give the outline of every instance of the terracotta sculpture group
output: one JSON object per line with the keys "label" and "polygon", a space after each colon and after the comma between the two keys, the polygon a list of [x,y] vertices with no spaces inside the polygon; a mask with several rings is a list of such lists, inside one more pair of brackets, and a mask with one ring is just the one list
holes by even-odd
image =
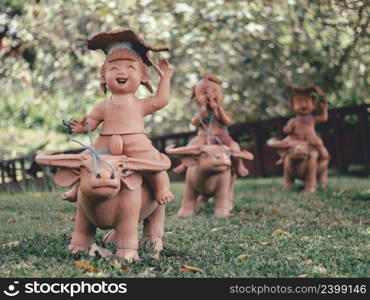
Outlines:
{"label": "terracotta sculpture group", "polygon": [[[99,103],[80,120],[72,120],[69,127],[73,133],[91,132],[101,126],[99,137],[82,154],[59,154],[43,153],[36,157],[37,163],[59,167],[53,181],[60,186],[73,188],[62,194],[62,199],[78,203],[74,230],[69,248],[73,252],[88,251],[92,244],[96,229],[112,229],[104,238],[105,242],[113,242],[117,245],[116,257],[131,261],[138,259],[138,222],[144,221],[143,242],[152,244],[158,253],[163,247],[162,240],[164,229],[165,205],[173,199],[167,172],[171,164],[168,157],[153,147],[144,130],[144,117],[164,107],[169,103],[171,78],[173,73],[173,68],[166,59],[160,59],[158,64],[153,63],[149,51],[169,51],[168,47],[156,47],[150,45],[131,29],[124,29],[119,31],[98,33],[88,40],[88,49],[101,50],[106,54],[104,63],[100,69],[100,85],[104,92],[110,94],[108,99]],[[245,160],[253,160],[253,154],[240,148],[239,144],[231,138],[226,128],[232,124],[232,119],[222,107],[224,97],[220,79],[211,74],[207,74],[193,87],[191,99],[199,109],[190,122],[197,127],[197,135],[186,147],[167,146],[166,154],[179,158],[181,163],[173,171],[177,173],[185,173],[185,190],[178,217],[192,217],[197,206],[206,204],[209,198],[214,198],[215,206],[214,213],[215,217],[228,217],[233,206],[233,185],[236,178],[247,176],[249,172],[244,163]],[[302,88],[288,87],[292,94],[291,105],[297,116],[289,121],[283,131],[289,135],[283,140],[270,139],[269,146],[279,149],[280,163],[284,163],[284,188],[290,188],[295,178],[304,178],[306,194],[314,191],[317,177],[321,185],[326,185],[329,156],[322,142],[315,132],[315,124],[327,120],[327,105],[325,99],[320,106],[322,112],[317,116],[311,115],[316,106],[314,93],[324,98],[324,93],[317,87]],[[154,93],[149,80],[148,66],[153,68],[160,78],[155,94],[145,99],[138,99],[135,94],[141,84]]]}

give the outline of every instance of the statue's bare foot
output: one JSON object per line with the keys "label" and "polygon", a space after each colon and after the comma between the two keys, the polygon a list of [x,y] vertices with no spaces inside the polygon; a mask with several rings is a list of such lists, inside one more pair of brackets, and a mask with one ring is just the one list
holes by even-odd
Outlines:
{"label": "statue's bare foot", "polygon": [[173,169],[173,172],[176,174],[181,174],[185,173],[186,169],[186,166],[184,164],[180,164],[180,165]]}
{"label": "statue's bare foot", "polygon": [[275,164],[278,165],[285,163],[284,162],[284,158],[279,158],[281,159],[277,160]]}
{"label": "statue's bare foot", "polygon": [[117,249],[117,250],[114,256],[118,258],[126,260],[127,262],[131,262],[139,260],[139,256],[137,250],[135,249]]}
{"label": "statue's bare foot", "polygon": [[174,197],[173,193],[170,190],[166,189],[164,190],[163,190],[156,195],[156,200],[160,205],[164,205],[172,201]]}
{"label": "statue's bare foot", "polygon": [[245,167],[243,163],[240,161],[239,163],[238,161],[236,168],[236,172],[239,177],[244,177],[248,175],[249,174],[249,170]]}
{"label": "statue's bare foot", "polygon": [[64,200],[71,202],[76,202],[77,200],[77,193],[73,190],[75,189],[71,189],[70,191],[65,192],[61,195],[61,199]]}

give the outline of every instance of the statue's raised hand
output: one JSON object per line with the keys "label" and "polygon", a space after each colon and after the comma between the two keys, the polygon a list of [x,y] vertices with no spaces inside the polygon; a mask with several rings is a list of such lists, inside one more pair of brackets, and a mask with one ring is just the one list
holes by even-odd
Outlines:
{"label": "statue's raised hand", "polygon": [[173,74],[173,68],[170,64],[167,59],[161,58],[159,61],[158,65],[153,64],[153,66],[155,70],[161,78],[171,78]]}
{"label": "statue's raised hand", "polygon": [[84,117],[83,120],[77,120],[75,119],[71,120],[71,129],[73,133],[80,133],[85,132],[87,131],[86,122],[87,117]]}

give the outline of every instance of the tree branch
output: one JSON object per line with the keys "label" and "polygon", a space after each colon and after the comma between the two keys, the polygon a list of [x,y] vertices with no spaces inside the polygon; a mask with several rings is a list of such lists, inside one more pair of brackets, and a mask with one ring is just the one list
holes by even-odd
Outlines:
{"label": "tree branch", "polygon": [[324,89],[329,90],[334,83],[337,76],[341,71],[344,65],[348,59],[352,51],[360,39],[367,31],[369,24],[370,18],[367,18],[365,22],[361,24],[363,20],[365,12],[364,13],[365,6],[360,6],[358,13],[358,21],[355,27],[355,31],[352,43],[344,49],[342,54],[337,64],[327,72],[324,76]]}

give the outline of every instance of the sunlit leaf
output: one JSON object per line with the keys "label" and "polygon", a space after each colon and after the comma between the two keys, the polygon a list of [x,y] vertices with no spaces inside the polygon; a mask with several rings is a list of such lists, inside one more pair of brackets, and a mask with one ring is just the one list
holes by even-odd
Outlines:
{"label": "sunlit leaf", "polygon": [[110,263],[110,266],[114,267],[116,269],[121,270],[125,272],[129,272],[130,270],[130,268],[126,266],[121,264],[118,260],[114,260],[114,261]]}
{"label": "sunlit leaf", "polygon": [[236,259],[242,260],[250,256],[249,254],[244,254],[237,256]]}
{"label": "sunlit leaf", "polygon": [[291,233],[281,230],[283,229],[279,228],[277,229],[271,234],[272,236],[283,235],[288,235]]}
{"label": "sunlit leaf", "polygon": [[1,246],[10,247],[14,247],[18,246],[20,242],[18,241],[14,241],[12,242],[6,243]]}
{"label": "sunlit leaf", "polygon": [[272,244],[272,242],[270,241],[266,242],[260,242],[259,244],[263,246],[271,246]]}
{"label": "sunlit leaf", "polygon": [[238,248],[243,249],[245,249],[245,245],[244,244],[240,244],[239,243]]}
{"label": "sunlit leaf", "polygon": [[314,263],[313,260],[309,259],[307,260],[306,260],[302,263],[305,265],[312,265]]}
{"label": "sunlit leaf", "polygon": [[42,197],[44,194],[40,192],[35,192],[37,193],[33,193],[32,196],[36,198],[38,197]]}

